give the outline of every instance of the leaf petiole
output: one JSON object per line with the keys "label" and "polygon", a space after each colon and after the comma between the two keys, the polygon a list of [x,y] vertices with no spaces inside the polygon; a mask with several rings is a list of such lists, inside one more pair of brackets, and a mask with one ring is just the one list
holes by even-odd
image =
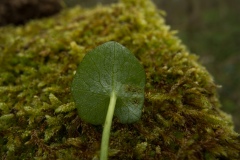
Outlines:
{"label": "leaf petiole", "polygon": [[100,160],[107,160],[108,158],[108,154],[109,142],[110,132],[112,121],[112,120],[114,113],[117,97],[115,92],[114,89],[111,93],[110,98],[110,102],[109,104],[107,113],[106,118],[104,125],[102,137],[101,146],[100,156]]}

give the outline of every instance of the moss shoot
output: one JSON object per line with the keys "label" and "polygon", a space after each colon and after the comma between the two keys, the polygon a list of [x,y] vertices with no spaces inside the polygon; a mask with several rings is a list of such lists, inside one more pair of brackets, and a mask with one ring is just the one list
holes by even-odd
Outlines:
{"label": "moss shoot", "polygon": [[0,28],[0,156],[5,159],[98,159],[102,130],[102,126],[95,126],[82,121],[77,113],[70,90],[70,85],[77,67],[86,53],[97,46],[111,40],[116,41],[127,47],[142,63],[146,72],[146,80],[145,101],[141,120],[136,123],[128,125],[117,123],[118,119],[114,119],[111,134],[109,159],[161,159],[187,159],[191,160],[200,159],[240,159],[240,143],[239,134],[234,132],[231,116],[220,110],[220,104],[216,92],[217,86],[205,68],[198,63],[198,59],[195,55],[191,54],[165,23],[163,17],[164,13],[160,11],[148,0],[124,0],[110,6],[98,6],[92,9],[86,9],[79,7],[64,10],[59,14],[51,18],[32,21],[23,26],[14,27],[10,26]]}

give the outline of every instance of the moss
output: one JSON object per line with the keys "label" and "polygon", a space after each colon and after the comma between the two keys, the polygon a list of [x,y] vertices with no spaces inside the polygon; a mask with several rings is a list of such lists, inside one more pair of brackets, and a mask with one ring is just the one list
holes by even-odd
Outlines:
{"label": "moss", "polygon": [[0,28],[0,116],[0,143],[1,157],[7,159],[97,159],[100,146],[102,127],[88,124],[84,122],[78,117],[69,88],[76,69],[86,52],[107,41],[114,40],[122,44],[131,50],[144,66],[147,78],[144,109],[141,120],[135,124],[127,125],[120,124],[117,119],[114,119],[110,141],[111,159],[222,159],[240,159],[240,144],[239,135],[233,129],[233,124],[230,116],[220,110],[220,104],[216,92],[217,86],[205,68],[198,63],[198,58],[189,52],[175,35],[175,31],[171,31],[164,21],[163,12],[157,10],[149,0],[122,0],[122,2],[109,6],[99,6],[93,9],[86,9],[79,7],[68,9],[53,17],[41,20],[34,20],[23,26],[15,27],[8,26]]}

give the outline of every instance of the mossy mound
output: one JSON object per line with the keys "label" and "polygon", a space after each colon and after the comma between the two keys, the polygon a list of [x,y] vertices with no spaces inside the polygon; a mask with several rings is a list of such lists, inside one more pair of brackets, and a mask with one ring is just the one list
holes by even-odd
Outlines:
{"label": "mossy mound", "polygon": [[97,7],[93,9],[85,9],[78,7],[64,11],[57,16],[47,19],[33,21],[21,27],[6,27],[0,28],[0,128],[0,154],[3,159],[87,159],[97,158],[99,153],[102,130],[102,126],[96,126],[83,122],[78,116],[70,91],[70,85],[76,69],[86,52],[107,41],[114,40],[129,48],[141,62],[144,66],[147,78],[145,97],[145,103],[141,120],[136,123],[127,125],[118,123],[118,119],[114,119],[110,141],[110,159],[187,159],[191,160],[198,159],[240,159],[240,144],[239,135],[234,132],[231,117],[220,110],[220,105],[216,93],[216,87],[210,74],[197,61],[197,57],[189,53],[181,42],[165,24],[162,13],[158,11],[149,0],[122,0],[122,2],[114,5]]}

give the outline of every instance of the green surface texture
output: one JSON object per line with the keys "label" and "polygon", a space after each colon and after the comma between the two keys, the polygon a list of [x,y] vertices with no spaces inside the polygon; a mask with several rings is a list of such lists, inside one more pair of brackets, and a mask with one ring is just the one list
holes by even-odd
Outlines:
{"label": "green surface texture", "polygon": [[145,74],[144,70],[142,66],[134,56],[128,49],[116,42],[106,42],[89,52],[83,59],[79,65],[71,87],[72,87],[72,92],[80,118],[92,124],[104,124],[106,117],[108,106],[112,92],[116,92],[117,100],[115,115],[117,116],[121,123],[132,123],[140,119],[144,98]]}
{"label": "green surface texture", "polygon": [[10,26],[0,28],[0,156],[4,159],[70,159],[94,159],[98,158],[102,132],[102,127],[83,122],[78,115],[70,87],[78,65],[89,51],[108,41],[117,41],[131,51],[143,66],[146,73],[145,99],[140,121],[132,124],[120,124],[118,118],[114,118],[111,131],[109,159],[119,160],[128,159],[148,159],[167,160],[177,159],[192,160],[205,159],[209,160],[216,159],[227,159],[236,160],[240,159],[240,145],[239,134],[234,131],[231,116],[221,110],[216,90],[218,86],[214,82],[213,78],[199,62],[197,57],[189,52],[172,30],[165,24],[162,11],[157,10],[150,0],[123,0],[119,3],[109,6],[100,6],[90,9],[78,7],[64,10],[59,14],[51,18],[32,21],[23,26],[14,27]]}

